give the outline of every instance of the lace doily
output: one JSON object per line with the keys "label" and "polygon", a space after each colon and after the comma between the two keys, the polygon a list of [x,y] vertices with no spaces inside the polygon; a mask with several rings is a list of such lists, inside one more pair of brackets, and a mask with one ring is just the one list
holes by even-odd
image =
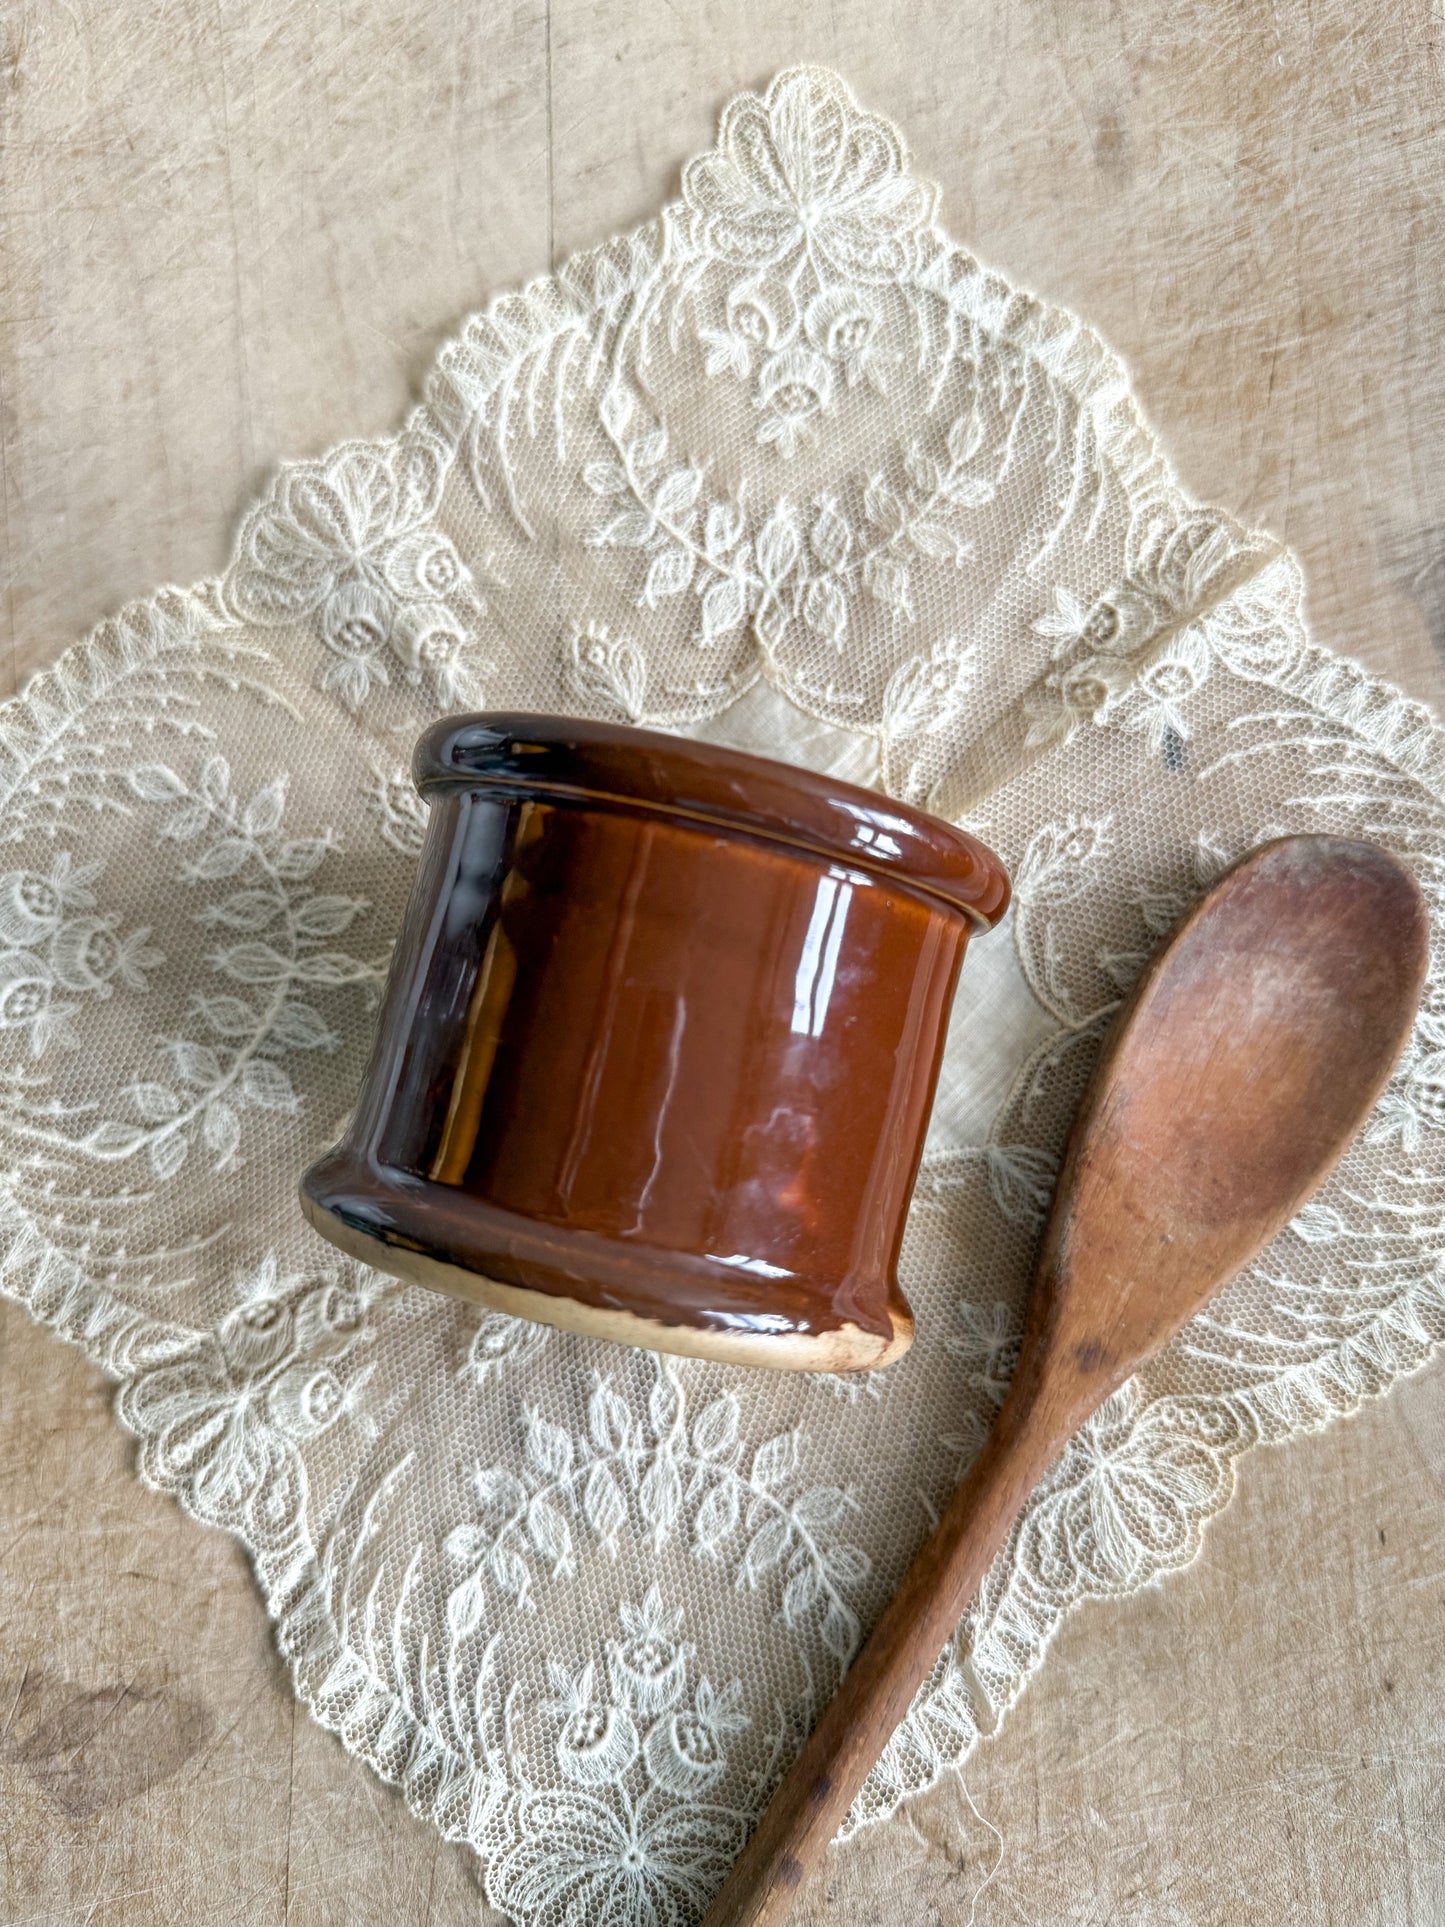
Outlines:
{"label": "lace doily", "polygon": [[[733,103],[660,217],[494,304],[447,347],[402,433],[287,467],[246,519],[225,575],[108,620],[0,714],[0,1131],[4,1288],[113,1373],[145,1479],[245,1541],[305,1704],[448,1835],[476,1846],[492,1901],[522,1923],[680,1923],[695,1917],[980,1438],[1008,1380],[1033,1243],[1069,1118],[1104,1023],[1156,938],[1226,862],[1271,834],[1340,828],[1401,850],[1436,905],[1445,873],[1445,743],[1424,711],[1306,641],[1292,557],[1181,492],[1111,353],[1081,321],[1013,289],[948,240],[896,134],[827,73],[800,69]],[[590,713],[694,731],[877,784],[975,827],[1011,864],[1017,907],[970,955],[903,1265],[919,1335],[899,1365],[860,1381],[794,1379],[627,1353],[478,1312],[344,1264],[303,1226],[294,1187],[354,1095],[422,824],[403,766],[419,727],[442,709],[478,704]],[[1076,1599],[1126,1593],[1189,1561],[1246,1448],[1318,1426],[1420,1364],[1445,1334],[1445,987],[1437,967],[1408,1057],[1340,1173],[1268,1252],[1088,1425],[1034,1499],[849,1820],[887,1815],[996,1726]]]}

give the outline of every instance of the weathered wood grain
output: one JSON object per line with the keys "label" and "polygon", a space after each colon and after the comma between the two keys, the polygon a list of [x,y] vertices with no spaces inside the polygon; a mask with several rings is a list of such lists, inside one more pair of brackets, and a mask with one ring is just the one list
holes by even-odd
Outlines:
{"label": "weathered wood grain", "polygon": [[[482,8],[451,0],[314,5],[15,0],[0,16],[0,679],[20,680],[126,597],[218,567],[239,511],[273,461],[395,423],[457,315],[570,250],[650,213],[731,92],[800,57],[828,62],[903,126],[955,233],[1016,279],[1080,308],[1124,354],[1188,485],[1286,539],[1304,558],[1315,633],[1430,700],[1445,691],[1445,379],[1439,291],[1445,284],[1445,29],[1427,0],[1142,0],[1120,9],[984,1],[968,9],[793,0],[543,0]],[[1085,1609],[1063,1630],[1044,1674],[966,1775],[976,1807],[1004,1832],[1005,1857],[974,1918],[993,1923],[1433,1922],[1445,1916],[1445,1371],[1434,1371],[1322,1438],[1246,1461],[1241,1494],[1189,1574],[1121,1605]],[[473,1921],[483,1912],[476,1872],[293,1706],[240,1554],[137,1485],[97,1375],[8,1307],[0,1319],[0,1916],[16,1922]],[[801,1920],[963,1923],[998,1845],[950,1783],[829,1861],[804,1898]]]}

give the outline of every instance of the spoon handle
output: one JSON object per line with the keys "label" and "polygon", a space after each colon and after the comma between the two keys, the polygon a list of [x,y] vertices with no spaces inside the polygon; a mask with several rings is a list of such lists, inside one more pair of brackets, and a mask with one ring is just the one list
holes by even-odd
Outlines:
{"label": "spoon handle", "polygon": [[895,1594],[783,1782],[705,1917],[703,1927],[774,1927],[787,1916],[806,1873],[822,1854],[975,1593],[1028,1496],[1063,1444],[1054,1427],[1029,1426],[1016,1398],[1010,1398],[965,1479],[956,1489],[931,1537],[916,1554]]}

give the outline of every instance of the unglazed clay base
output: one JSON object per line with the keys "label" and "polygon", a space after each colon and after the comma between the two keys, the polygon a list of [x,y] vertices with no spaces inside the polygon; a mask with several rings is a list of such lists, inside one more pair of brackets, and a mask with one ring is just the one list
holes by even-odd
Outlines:
{"label": "unglazed clay base", "polygon": [[389,1275],[520,1318],[542,1323],[571,1333],[682,1356],[789,1371],[843,1373],[880,1368],[900,1357],[911,1344],[915,1330],[911,1315],[890,1313],[894,1331],[890,1340],[848,1324],[822,1334],[743,1333],[672,1325],[624,1311],[589,1306],[566,1297],[504,1283],[478,1272],[362,1232],[328,1212],[303,1193],[302,1208],[315,1229],[344,1253]]}

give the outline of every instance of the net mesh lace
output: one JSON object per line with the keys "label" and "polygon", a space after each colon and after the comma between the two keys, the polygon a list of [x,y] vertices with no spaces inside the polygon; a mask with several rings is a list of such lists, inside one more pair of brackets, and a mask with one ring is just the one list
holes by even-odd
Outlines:
{"label": "net mesh lace", "polygon": [[[108,620],[0,714],[0,1216],[4,1288],[113,1373],[144,1478],[247,1543],[300,1697],[421,1812],[483,1856],[488,1896],[527,1927],[694,1919],[981,1438],[1009,1380],[1033,1246],[1070,1116],[1108,1017],[1161,933],[1228,862],[1267,836],[1300,829],[1369,834],[1401,852],[1437,904],[1445,855],[1442,740],[1425,712],[1307,641],[1292,557],[1182,492],[1110,352],[1082,321],[1011,287],[948,240],[895,132],[824,71],[797,69],[734,101],[662,214],[468,320],[400,434],[285,467],[245,519],[226,573]],[[424,820],[404,768],[420,726],[445,709],[480,704],[582,713],[693,732],[880,786],[977,829],[1017,879],[1008,922],[971,948],[903,1261],[918,1339],[896,1367],[857,1380],[790,1378],[628,1353],[479,1312],[342,1262],[300,1220],[297,1174],[334,1136],[355,1091]],[[1127,1593],[1188,1562],[1247,1448],[1319,1427],[1421,1363],[1445,1331],[1445,989],[1437,965],[1411,1047],[1358,1146],[1291,1228],[1086,1427],[1035,1496],[849,1818],[850,1829],[888,1814],[996,1727],[1076,1599]]]}

